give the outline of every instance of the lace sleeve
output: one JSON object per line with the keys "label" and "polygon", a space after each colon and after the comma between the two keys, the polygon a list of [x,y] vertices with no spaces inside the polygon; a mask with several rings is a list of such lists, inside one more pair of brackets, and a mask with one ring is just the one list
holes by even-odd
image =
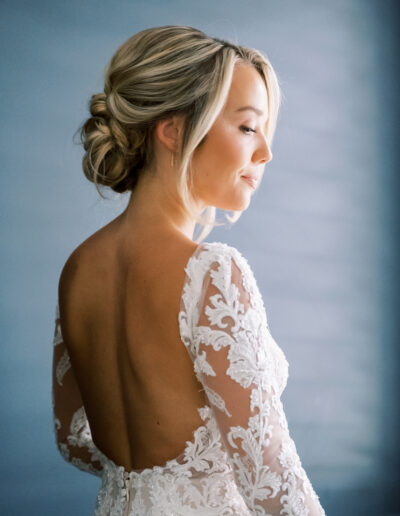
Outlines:
{"label": "lace sleeve", "polygon": [[193,361],[196,375],[204,388],[228,455],[238,489],[252,514],[257,515],[320,516],[325,514],[301,464],[295,445],[289,434],[287,422],[280,399],[287,377],[287,363],[282,352],[273,339],[269,331],[263,302],[250,267],[237,250],[224,244],[215,247],[211,245],[197,257],[192,259],[186,270],[188,278],[182,299],[187,332],[183,339]]}
{"label": "lace sleeve", "polygon": [[67,348],[63,340],[61,332],[58,304],[56,310],[55,333],[54,332],[52,391],[54,428],[57,446],[63,458],[82,470],[100,476],[103,469],[99,460],[100,454],[93,442],[89,425],[78,386],[71,364]]}

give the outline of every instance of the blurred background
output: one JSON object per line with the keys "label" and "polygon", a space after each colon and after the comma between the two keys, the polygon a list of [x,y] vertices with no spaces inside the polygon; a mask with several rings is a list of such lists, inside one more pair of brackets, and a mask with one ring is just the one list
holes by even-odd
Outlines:
{"label": "blurred background", "polygon": [[217,37],[257,48],[266,53],[276,70],[284,95],[272,151],[275,158],[267,165],[262,186],[255,194],[251,205],[236,224],[215,229],[206,240],[226,242],[238,248],[252,266],[265,303],[271,333],[290,361],[289,380],[283,398],[290,429],[306,471],[328,516],[386,516],[400,514],[399,407],[399,218],[398,122],[399,118],[399,2],[388,0],[168,0],[88,0],[48,1],[2,0],[0,7],[1,68],[0,189],[1,237],[1,333],[0,514],[10,516],[83,516],[92,514],[100,480],[65,463],[56,449],[51,408],[51,360],[58,278],[64,263],[77,245],[124,210],[128,198],[110,192],[104,201],[83,175],[81,164],[82,149],[73,142],[73,134],[86,117],[89,95],[102,90],[104,68],[118,46],[134,33],[148,27],[171,24],[191,25]]}

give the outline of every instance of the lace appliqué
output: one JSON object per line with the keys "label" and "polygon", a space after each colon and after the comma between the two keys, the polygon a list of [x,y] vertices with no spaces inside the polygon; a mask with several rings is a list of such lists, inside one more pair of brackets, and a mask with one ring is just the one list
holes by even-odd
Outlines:
{"label": "lace appliqu\u00e9", "polygon": [[[181,336],[194,362],[194,368],[197,378],[203,385],[212,405],[231,417],[224,399],[216,392],[207,388],[207,376],[215,377],[213,366],[207,359],[206,347],[212,347],[215,352],[227,347],[229,364],[225,374],[245,389],[250,389],[250,416],[246,427],[238,425],[231,426],[225,437],[230,447],[230,464],[233,469],[241,495],[252,513],[262,515],[269,513],[268,507],[276,514],[299,516],[309,515],[310,499],[314,501],[319,515],[324,515],[323,511],[302,466],[293,442],[287,434],[287,422],[279,398],[286,385],[288,374],[288,365],[284,355],[270,334],[264,304],[252,272],[247,262],[237,250],[223,244],[206,244],[207,250],[189,262],[186,270],[189,280],[186,284],[182,298],[185,309],[180,315]],[[205,303],[204,312],[208,320],[208,325],[198,325],[199,308],[193,300],[203,299],[202,286],[204,276],[208,270],[212,286],[219,292],[209,296]],[[251,302],[246,310],[240,300],[240,290],[246,291]],[[270,456],[269,449],[274,438],[274,446],[280,443],[280,453],[278,457]],[[232,279],[237,272],[237,268],[240,272],[240,284],[235,284]],[[281,441],[277,440],[277,435],[281,435]]]}
{"label": "lace appliqu\u00e9", "polygon": [[[72,419],[70,427],[70,435],[68,435],[67,440],[70,445],[87,449],[91,456],[91,461],[95,461],[102,462],[104,457],[103,455],[94,444],[89,424],[84,407],[83,406],[75,412]],[[99,470],[93,467],[91,463],[87,463],[78,458],[72,458],[70,463],[85,471],[100,475]]]}
{"label": "lace appliqu\u00e9", "polygon": [[[287,432],[287,422],[280,399],[288,378],[288,366],[285,356],[270,334],[264,304],[251,270],[246,261],[237,250],[221,243],[202,243],[185,267],[186,276],[178,319],[181,338],[193,361],[194,372],[204,388],[209,404],[199,409],[203,424],[194,431],[192,440],[187,442],[182,454],[164,465],[129,472],[99,452],[93,443],[84,407],[76,411],[72,417],[67,444],[61,444],[61,453],[68,455],[70,446],[85,447],[90,451],[92,459],[102,463],[102,482],[97,498],[95,516],[256,516],[321,516],[325,514],[302,467],[294,444]],[[219,370],[211,360],[209,350],[214,352],[225,351],[227,358],[226,379],[248,392],[249,417],[243,422],[232,424],[236,411],[235,400],[218,392]],[[248,308],[239,296],[243,287],[248,294],[251,304]],[[205,276],[217,292],[207,298]],[[202,309],[207,318],[207,324],[197,325]],[[233,275],[240,271],[241,283],[232,281]],[[225,432],[221,435],[220,418],[224,421]],[[88,465],[72,461],[77,467],[88,468]],[[213,389],[208,384],[208,378],[214,380]],[[275,454],[268,453],[272,447]],[[277,441],[277,434],[283,436]]]}
{"label": "lace appliqu\u00e9", "polygon": [[105,458],[103,482],[98,496],[95,516],[124,515],[146,516],[150,514],[165,516],[219,516],[223,515],[242,516],[250,514],[237,490],[221,441],[221,437],[217,424],[208,405],[198,409],[204,424],[195,430],[192,441],[186,443],[186,448],[180,457],[167,462],[165,466],[145,469],[140,472],[127,472],[120,466],[116,465],[111,461]]}
{"label": "lace appliqu\u00e9", "polygon": [[[55,396],[55,389],[60,389],[59,393],[64,393],[68,396],[68,390],[64,391],[63,379],[66,374],[71,368],[71,361],[66,348],[55,366],[54,374],[56,382],[53,386],[52,395],[54,430],[57,445],[61,455],[67,461],[84,471],[100,476],[102,472],[94,466],[93,462],[101,463],[103,456],[94,444],[84,407],[82,406],[75,411],[69,423],[64,421],[62,416],[56,417]],[[54,347],[64,344],[61,329],[59,307],[57,303],[56,312],[55,329],[53,343]],[[73,452],[72,447],[79,448],[89,455],[90,460],[84,460],[76,455],[75,450]],[[66,438],[60,441],[59,434],[63,424],[69,426],[69,433]],[[57,407],[62,415],[64,407]],[[73,401],[82,403],[81,399]],[[76,393],[76,385],[74,391]]]}
{"label": "lace appliqu\u00e9", "polygon": [[56,378],[59,385],[62,386],[62,380],[65,374],[71,366],[70,358],[68,352],[65,350],[56,367]]}
{"label": "lace appliqu\u00e9", "polygon": [[60,320],[59,306],[57,303],[55,313],[55,328],[53,340],[53,345],[56,346],[61,343],[63,342],[63,337],[62,339]]}

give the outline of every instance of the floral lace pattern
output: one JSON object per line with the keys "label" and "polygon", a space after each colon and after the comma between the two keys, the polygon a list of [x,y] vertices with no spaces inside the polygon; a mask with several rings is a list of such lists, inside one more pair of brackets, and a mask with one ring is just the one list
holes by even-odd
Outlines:
{"label": "floral lace pattern", "polygon": [[54,349],[53,360],[53,383],[52,396],[54,431],[58,448],[63,458],[85,472],[101,476],[103,455],[96,447],[93,442],[89,425],[71,364],[68,351],[63,341],[61,330],[59,308],[57,303],[54,337],[53,342]]}
{"label": "floral lace pattern", "polygon": [[68,352],[65,349],[64,353],[57,364],[56,371],[56,375],[57,381],[60,386],[62,386],[62,380],[65,374],[71,366],[71,364]]}
{"label": "floral lace pattern", "polygon": [[[193,362],[194,373],[203,386],[209,403],[198,410],[203,422],[194,432],[181,455],[161,466],[128,472],[106,457],[94,444],[81,398],[71,404],[71,395],[79,391],[71,383],[76,382],[62,338],[57,306],[53,374],[53,394],[55,431],[59,449],[64,458],[79,468],[102,477],[94,516],[128,516],[163,515],[167,516],[250,515],[321,516],[325,514],[301,464],[295,445],[289,434],[286,419],[280,399],[288,378],[288,366],[285,356],[270,334],[264,304],[252,272],[247,262],[235,248],[217,242],[200,244],[185,266],[186,275],[178,318],[181,338]],[[69,396],[68,406],[75,405],[75,411],[63,413],[63,401]],[[62,345],[65,349],[56,352]]]}
{"label": "floral lace pattern", "polygon": [[204,387],[224,441],[225,447],[238,489],[251,514],[263,515],[268,514],[301,516],[325,514],[302,466],[294,443],[290,436],[280,397],[286,385],[288,374],[288,364],[282,351],[275,342],[269,330],[264,304],[253,274],[247,262],[235,248],[222,243],[204,244],[199,255],[191,260],[187,267],[188,280],[182,297],[183,309],[180,314],[181,334],[194,364],[194,370],[198,379]]}

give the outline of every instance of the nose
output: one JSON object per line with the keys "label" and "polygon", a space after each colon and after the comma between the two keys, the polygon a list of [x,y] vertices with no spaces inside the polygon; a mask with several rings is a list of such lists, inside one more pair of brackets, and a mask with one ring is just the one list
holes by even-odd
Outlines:
{"label": "nose", "polygon": [[263,135],[261,135],[260,142],[253,154],[253,162],[256,164],[264,164],[272,160],[273,155],[271,150],[268,144],[267,138]]}

